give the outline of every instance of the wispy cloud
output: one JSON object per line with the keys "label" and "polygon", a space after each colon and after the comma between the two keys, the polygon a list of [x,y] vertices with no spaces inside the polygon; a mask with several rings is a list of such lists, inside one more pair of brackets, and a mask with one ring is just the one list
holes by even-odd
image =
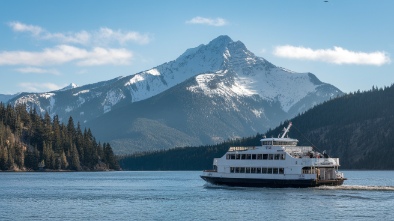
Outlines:
{"label": "wispy cloud", "polygon": [[60,86],[53,83],[42,83],[26,82],[23,82],[18,84],[18,85],[21,89],[21,91],[40,92],[57,90],[62,88],[65,86]]}
{"label": "wispy cloud", "polygon": [[23,67],[25,68],[21,68],[15,69],[15,70],[21,73],[28,73],[41,74],[45,74],[60,75],[60,72],[55,69],[46,69],[35,67]]}
{"label": "wispy cloud", "polygon": [[90,50],[67,45],[59,45],[53,48],[47,48],[40,52],[18,51],[6,51],[0,52],[0,65],[23,65],[42,66],[58,64],[62,64],[75,61],[77,65],[83,66],[102,65],[110,64],[113,65],[122,65],[129,64],[133,56],[132,52],[121,48],[120,49],[96,47]]}
{"label": "wispy cloud", "polygon": [[224,26],[228,24],[228,23],[225,19],[218,17],[220,18],[213,18],[215,19],[210,18],[206,18],[198,16],[196,17],[195,17],[190,20],[186,21],[187,24],[200,24],[214,26]]}
{"label": "wispy cloud", "polygon": [[78,32],[68,32],[64,33],[60,32],[52,33],[39,26],[30,25],[22,23],[17,21],[13,21],[8,23],[12,30],[16,32],[23,32],[31,34],[34,37],[41,40],[49,40],[58,42],[62,44],[69,44],[92,45],[105,45],[113,43],[121,44],[122,45],[129,42],[133,42],[139,44],[148,44],[152,38],[147,34],[142,34],[138,32],[133,31],[115,30],[105,27],[92,31],[82,30]]}
{"label": "wispy cloud", "polygon": [[85,66],[102,65],[106,64],[119,65],[125,65],[129,64],[131,59],[133,55],[131,52],[125,49],[109,49],[97,47],[92,50],[93,51],[87,52],[86,51],[86,56],[78,61],[77,64],[81,66]]}
{"label": "wispy cloud", "polygon": [[92,37],[91,33],[90,33],[86,31],[79,31],[81,32],[71,33],[52,33],[46,32],[38,37],[43,40],[50,40],[62,43],[66,43],[86,45],[90,44]]}
{"label": "wispy cloud", "polygon": [[339,47],[335,47],[332,49],[319,49],[315,50],[310,48],[291,46],[292,45],[285,45],[283,46],[279,46],[274,49],[274,55],[281,57],[294,59],[311,60],[337,64],[348,64],[371,65],[380,66],[391,62],[390,58],[387,53],[379,51],[371,52],[372,53],[350,51],[346,49]]}
{"label": "wispy cloud", "polygon": [[121,44],[124,44],[130,41],[135,42],[141,44],[148,44],[151,40],[149,35],[147,34],[142,34],[138,32],[131,31],[127,31],[119,30],[115,31],[109,28],[100,28],[100,30],[95,34],[96,38],[93,40],[98,41],[109,42],[113,41],[117,42]]}
{"label": "wispy cloud", "polygon": [[28,25],[18,22],[14,21],[7,24],[15,31],[18,32],[29,32],[34,35],[38,35],[44,31],[41,27],[38,26]]}

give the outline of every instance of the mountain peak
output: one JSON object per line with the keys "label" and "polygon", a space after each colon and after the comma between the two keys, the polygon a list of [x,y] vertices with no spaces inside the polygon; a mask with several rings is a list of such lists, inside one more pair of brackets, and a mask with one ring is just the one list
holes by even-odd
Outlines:
{"label": "mountain peak", "polygon": [[230,43],[234,42],[233,41],[229,36],[225,35],[220,35],[222,36],[219,36],[211,41],[210,41],[208,45],[227,46],[225,45],[228,45]]}
{"label": "mountain peak", "polygon": [[64,91],[69,90],[75,88],[76,88],[79,86],[74,83],[70,83],[69,85],[59,90],[60,91]]}

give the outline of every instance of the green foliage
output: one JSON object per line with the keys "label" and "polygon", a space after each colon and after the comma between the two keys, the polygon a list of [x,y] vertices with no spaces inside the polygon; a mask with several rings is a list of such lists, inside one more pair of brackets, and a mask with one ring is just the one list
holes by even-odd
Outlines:
{"label": "green foliage", "polygon": [[[314,107],[306,112],[292,119],[293,125],[288,136],[299,140],[299,145],[305,145],[312,146],[319,151],[325,150],[331,157],[340,158],[341,169],[394,169],[394,162],[392,158],[394,154],[394,85],[380,89],[373,87],[371,91],[350,93],[346,95],[332,99]],[[200,170],[212,168],[213,158],[222,156],[230,146],[258,146],[263,135],[256,136],[227,142],[216,145],[193,147],[177,148],[161,151],[146,152],[124,156],[120,160],[120,164],[124,170]],[[288,121],[281,123],[276,129],[266,131],[266,137],[277,137],[288,124]]]}
{"label": "green foliage", "polygon": [[256,135],[257,136],[252,137],[227,141],[220,144],[196,147],[185,147],[175,148],[168,150],[161,150],[139,153],[130,155],[126,155],[120,158],[119,161],[120,166],[125,170],[198,170],[212,168],[213,158],[222,156],[227,151],[230,146],[255,146],[259,145],[259,141],[262,137],[261,133]]}
{"label": "green foliage", "polygon": [[67,126],[60,122],[58,116],[54,116],[52,121],[47,112],[43,118],[33,109],[28,112],[25,105],[21,105],[14,107],[10,105],[5,106],[0,102],[0,170],[25,171],[41,169],[38,164],[45,165],[44,169],[49,170],[73,170],[77,171],[84,170],[119,170],[120,168],[109,144],[102,145],[97,143],[90,130],[86,129],[81,133],[80,124],[75,128],[73,119],[70,116]]}

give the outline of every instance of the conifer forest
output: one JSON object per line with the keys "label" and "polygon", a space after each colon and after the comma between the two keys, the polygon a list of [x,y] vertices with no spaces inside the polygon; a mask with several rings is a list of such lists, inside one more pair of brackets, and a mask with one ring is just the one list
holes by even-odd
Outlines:
{"label": "conifer forest", "polygon": [[103,170],[120,170],[117,160],[109,143],[103,143],[97,142],[90,129],[81,129],[79,122],[75,124],[71,116],[66,124],[62,123],[56,114],[53,118],[47,113],[41,117],[34,108],[28,111],[25,104],[13,106],[0,103],[0,170],[3,171],[92,171]]}

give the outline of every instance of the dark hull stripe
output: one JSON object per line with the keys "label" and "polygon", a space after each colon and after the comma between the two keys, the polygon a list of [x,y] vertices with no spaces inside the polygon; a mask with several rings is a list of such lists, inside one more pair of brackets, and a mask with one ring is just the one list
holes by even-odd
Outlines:
{"label": "dark hull stripe", "polygon": [[333,186],[342,185],[344,181],[343,179],[325,181],[321,182],[311,179],[288,180],[270,179],[257,179],[235,178],[224,178],[208,176],[201,176],[201,178],[210,183],[218,185],[238,186],[245,187],[271,187],[275,188],[292,187],[303,188],[310,187],[314,187],[322,185],[326,185]]}

